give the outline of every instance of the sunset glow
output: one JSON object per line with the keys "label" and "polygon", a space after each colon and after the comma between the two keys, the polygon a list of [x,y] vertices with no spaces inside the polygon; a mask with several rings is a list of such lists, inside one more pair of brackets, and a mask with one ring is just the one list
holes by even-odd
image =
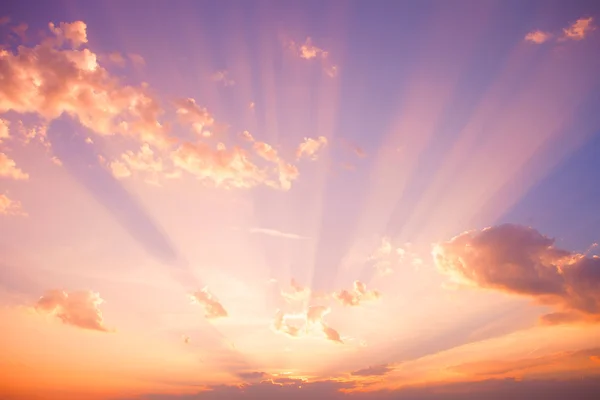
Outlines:
{"label": "sunset glow", "polygon": [[570,399],[600,399],[600,96],[600,1],[521,1],[306,1],[202,0],[54,1],[12,0],[0,8],[0,400],[368,399]]}

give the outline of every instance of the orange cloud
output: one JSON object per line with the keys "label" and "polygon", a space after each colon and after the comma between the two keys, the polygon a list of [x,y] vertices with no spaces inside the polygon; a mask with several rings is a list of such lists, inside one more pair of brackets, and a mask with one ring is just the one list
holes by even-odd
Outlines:
{"label": "orange cloud", "polygon": [[12,200],[4,194],[0,194],[0,215],[4,215],[27,216],[27,215],[23,210],[20,202],[18,201]]}
{"label": "orange cloud", "polygon": [[151,174],[152,179],[155,179],[158,174],[163,172],[163,164],[162,159],[156,158],[154,152],[148,144],[143,144],[139,152],[128,151],[121,155],[120,160],[116,160],[110,163],[110,168],[113,174],[117,178],[125,178],[131,176],[133,171],[141,172]]}
{"label": "orange cloud", "polygon": [[256,186],[266,181],[266,173],[250,160],[246,151],[238,147],[227,150],[224,144],[218,144],[216,150],[211,149],[207,144],[201,143],[194,144],[190,143],[185,143],[170,154],[174,165],[202,180],[209,181],[218,186],[238,188],[248,188]]}
{"label": "orange cloud", "polygon": [[368,291],[365,284],[357,280],[354,283],[354,287],[352,291],[344,290],[334,293],[333,297],[339,301],[342,304],[346,306],[356,306],[360,305],[364,301],[370,301],[375,300],[380,298],[381,296],[380,292],[374,290],[372,291]]}
{"label": "orange cloud", "polygon": [[179,119],[182,123],[190,125],[195,132],[200,135],[202,134],[205,127],[214,125],[214,119],[210,112],[204,107],[200,107],[193,98],[188,98],[186,99],[180,99],[175,102],[177,108],[176,113]]}
{"label": "orange cloud", "polygon": [[[261,228],[251,228],[248,232],[258,234],[263,234],[269,236],[282,238],[293,239],[297,239],[299,240],[304,239],[308,239],[308,237],[303,236],[292,233],[283,232],[278,230],[273,229]],[[294,280],[291,281],[294,282]],[[294,285],[294,283],[291,284]]]}
{"label": "orange cloud", "polygon": [[[153,144],[164,146],[172,142],[159,118],[163,111],[155,98],[148,93],[147,85],[136,87],[122,84],[97,62],[98,55],[86,48],[78,49],[87,42],[86,24],[78,20],[72,23],[49,24],[49,29],[55,35],[32,47],[20,46],[16,47],[16,53],[4,49],[0,50],[0,60],[3,65],[3,73],[0,84],[0,113],[11,111],[22,114],[32,113],[42,117],[47,123],[66,114],[76,119],[85,127],[98,134],[109,136],[116,134],[131,135]],[[70,44],[72,48],[64,48],[64,44]]]}
{"label": "orange cloud", "polygon": [[255,141],[253,147],[257,154],[264,159],[271,162],[279,162],[279,157],[276,150],[270,145],[266,143]]}
{"label": "orange cloud", "polygon": [[523,38],[527,41],[537,44],[541,44],[547,41],[552,38],[552,34],[538,30],[530,32]]}
{"label": "orange cloud", "polygon": [[206,288],[205,288],[200,291],[191,294],[192,302],[203,306],[205,310],[205,317],[208,319],[214,319],[228,316],[227,312],[220,302],[211,294],[210,294]]}
{"label": "orange cloud", "polygon": [[314,160],[318,159],[316,153],[323,147],[328,144],[327,138],[323,136],[319,136],[317,139],[305,138],[303,142],[299,144],[296,153],[297,160],[305,157]]}
{"label": "orange cloud", "polygon": [[570,252],[554,247],[554,240],[541,234],[533,228],[510,224],[506,224],[477,231],[465,232],[444,243],[434,246],[433,256],[439,270],[459,282],[483,288],[493,289],[530,297],[543,304],[555,306],[559,312],[544,316],[543,321],[547,323],[561,323],[579,321],[600,322],[600,258]]}
{"label": "orange cloud", "polygon": [[563,40],[576,40],[578,41],[583,39],[592,31],[596,29],[592,22],[593,22],[593,17],[587,18],[581,18],[576,21],[568,27],[563,29]]}
{"label": "orange cloud", "polygon": [[124,56],[121,53],[117,52],[112,52],[107,57],[110,62],[121,67],[125,66],[126,60]]}
{"label": "orange cloud", "polygon": [[17,180],[27,180],[30,176],[17,167],[15,161],[10,158],[4,153],[0,153],[0,177],[12,179]]}
{"label": "orange cloud", "polygon": [[103,302],[98,293],[87,291],[80,291],[68,292],[61,290],[49,290],[38,300],[35,306],[36,310],[56,316],[65,324],[76,326],[84,329],[95,330],[105,332],[109,331],[103,324],[102,314],[98,307]]}

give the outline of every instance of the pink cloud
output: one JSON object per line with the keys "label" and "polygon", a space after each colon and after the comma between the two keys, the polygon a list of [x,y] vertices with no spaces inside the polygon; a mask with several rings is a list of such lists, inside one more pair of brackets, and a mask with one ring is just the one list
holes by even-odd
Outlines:
{"label": "pink cloud", "polygon": [[552,38],[552,34],[538,30],[530,32],[525,36],[524,40],[531,42],[537,44],[541,44],[547,41]]}
{"label": "pink cloud", "polygon": [[328,142],[327,138],[323,136],[319,136],[319,137],[315,139],[311,138],[305,138],[303,142],[299,144],[296,153],[296,159],[309,158],[313,160],[317,159],[317,152],[326,145]]}
{"label": "pink cloud", "polygon": [[597,28],[593,24],[593,20],[592,16],[587,18],[581,18],[576,21],[568,27],[563,29],[563,40],[575,40],[577,41],[582,40],[591,32]]}
{"label": "pink cloud", "polygon": [[47,313],[56,317],[66,324],[86,329],[106,332],[110,331],[104,326],[102,315],[98,307],[103,302],[98,293],[87,291],[80,291],[68,292],[61,290],[48,290],[36,303],[35,308],[40,312]]}
{"label": "pink cloud", "polygon": [[220,302],[205,288],[190,295],[194,303],[198,304],[204,307],[205,311],[205,317],[208,319],[214,319],[218,318],[227,317],[228,313]]}
{"label": "pink cloud", "polygon": [[28,215],[23,211],[21,203],[18,201],[10,199],[9,197],[3,194],[0,194],[0,215],[7,215],[24,216]]}

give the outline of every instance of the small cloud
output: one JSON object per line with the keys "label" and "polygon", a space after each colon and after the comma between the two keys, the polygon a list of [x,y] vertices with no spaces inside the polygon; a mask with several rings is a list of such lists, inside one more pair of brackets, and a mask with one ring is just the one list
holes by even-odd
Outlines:
{"label": "small cloud", "polygon": [[0,153],[0,178],[7,178],[17,180],[27,180],[29,177],[29,175],[21,170],[21,169],[17,167],[15,161],[10,158],[4,153]]}
{"label": "small cloud", "polygon": [[261,228],[251,228],[248,232],[255,234],[261,234],[274,237],[290,239],[295,239],[299,240],[308,239],[308,237],[303,236],[292,233],[288,233],[273,229]]}
{"label": "small cloud", "polygon": [[284,41],[284,45],[291,50],[293,54],[300,58],[307,60],[317,59],[320,60],[324,71],[329,77],[333,77],[337,76],[338,70],[338,66],[331,63],[329,59],[329,52],[315,45],[310,37],[306,37],[304,44],[298,44],[292,40]]}
{"label": "small cloud", "polygon": [[93,144],[94,143],[92,138],[91,137],[87,137],[85,140],[85,143],[89,144]]}
{"label": "small cloud", "polygon": [[381,364],[383,365],[372,366],[362,369],[350,372],[352,376],[380,376],[385,375],[394,370],[389,364]]}
{"label": "small cloud", "polygon": [[214,319],[228,316],[228,313],[218,300],[205,288],[200,291],[194,293],[190,295],[193,302],[200,305],[204,307],[205,311],[205,317],[208,319]]}
{"label": "small cloud", "polygon": [[524,39],[529,42],[537,44],[541,44],[547,41],[552,38],[552,34],[547,32],[539,31],[541,30],[537,30],[535,31],[529,32],[525,37]]}
{"label": "small cloud", "polygon": [[360,305],[364,301],[371,301],[379,299],[381,296],[380,292],[374,290],[368,291],[365,284],[357,280],[354,283],[354,287],[352,291],[344,290],[334,293],[333,297],[339,301],[342,304],[346,306],[356,306]]}
{"label": "small cloud", "polygon": [[270,145],[264,142],[255,141],[253,147],[256,153],[262,158],[268,161],[275,163],[279,161],[279,157],[277,151]]}
{"label": "small cloud", "polygon": [[254,111],[255,107],[255,102],[251,101],[249,104],[249,109],[253,111]]}
{"label": "small cloud", "polygon": [[9,132],[10,121],[6,120],[0,118],[0,142],[1,144],[3,140],[11,138],[10,137],[10,130]]}
{"label": "small cloud", "polygon": [[106,332],[110,331],[104,326],[102,315],[98,307],[103,302],[98,293],[87,291],[80,291],[68,292],[61,290],[48,290],[36,303],[35,308],[37,311],[49,314],[56,317],[66,324],[86,329]]}
{"label": "small cloud", "polygon": [[326,74],[327,75],[332,78],[336,77],[338,73],[338,66],[334,65],[324,66],[324,70]]}
{"label": "small cloud", "polygon": [[182,338],[182,339],[185,344],[189,344],[191,340],[189,336],[185,335]]}
{"label": "small cloud", "polygon": [[324,324],[322,324],[322,328],[324,333],[325,333],[327,339],[338,343],[343,344],[343,342],[338,332],[334,329]]}
{"label": "small cloud", "polygon": [[235,81],[230,78],[229,77],[229,72],[226,70],[219,70],[221,71],[217,71],[211,76],[211,80],[215,82],[223,84],[226,87],[235,85]]}
{"label": "small cloud", "polygon": [[309,158],[313,160],[317,160],[317,152],[328,143],[327,137],[320,136],[316,139],[310,138],[305,138],[303,142],[298,146],[296,153],[296,157],[298,160],[302,158]]}
{"label": "small cloud", "polygon": [[237,376],[245,381],[254,382],[259,382],[272,376],[264,372],[258,371],[253,371],[251,372],[241,372],[237,374]]}
{"label": "small cloud", "polygon": [[20,202],[15,200],[12,200],[4,194],[0,194],[0,215],[24,216],[28,215],[23,211],[22,206]]}
{"label": "small cloud", "polygon": [[121,67],[125,66],[126,60],[124,56],[121,53],[117,52],[113,52],[108,55],[108,60],[112,63],[116,65]]}
{"label": "small cloud", "polygon": [[51,158],[52,163],[53,163],[58,166],[62,166],[63,164],[62,162],[58,157],[54,156],[52,157]]}
{"label": "small cloud", "polygon": [[254,142],[255,139],[254,139],[252,135],[249,131],[245,130],[240,134],[243,139],[248,141],[250,142]]}
{"label": "small cloud", "polygon": [[12,33],[13,33],[23,41],[27,41],[27,31],[29,27],[27,23],[21,23],[11,28]]}
{"label": "small cloud", "polygon": [[568,27],[563,29],[563,33],[562,40],[574,40],[578,41],[583,39],[592,31],[597,28],[593,25],[593,20],[592,16],[587,18],[581,18],[576,21]]}
{"label": "small cloud", "polygon": [[10,21],[11,20],[9,16],[3,16],[1,17],[0,18],[0,26],[8,24]]}
{"label": "small cloud", "polygon": [[140,67],[144,66],[146,64],[145,60],[141,55],[133,53],[128,53],[127,56],[133,65]]}

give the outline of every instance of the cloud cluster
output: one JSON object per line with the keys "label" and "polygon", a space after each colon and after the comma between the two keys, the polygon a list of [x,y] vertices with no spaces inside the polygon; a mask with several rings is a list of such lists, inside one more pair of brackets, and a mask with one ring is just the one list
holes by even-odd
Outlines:
{"label": "cloud cluster", "polygon": [[163,146],[170,142],[165,128],[158,118],[163,112],[157,101],[149,92],[146,85],[136,87],[123,84],[98,64],[97,55],[86,48],[80,49],[87,41],[86,24],[80,20],[72,23],[49,24],[49,31],[53,34],[34,47],[18,46],[16,53],[6,50],[0,50],[0,113],[11,111],[23,114],[32,113],[40,116],[48,122],[66,114],[78,120],[81,124],[95,133],[108,136],[118,134],[133,136],[155,145]]}
{"label": "cloud cluster", "polygon": [[205,288],[201,290],[190,295],[193,303],[198,304],[204,307],[205,313],[205,317],[208,319],[214,319],[228,316],[227,312],[221,303]]}
{"label": "cloud cluster", "polygon": [[510,224],[505,224],[477,231],[471,231],[460,234],[447,242],[436,245],[433,251],[434,261],[441,272],[448,275],[457,282],[529,297],[542,304],[554,306],[557,311],[542,317],[543,322],[552,324],[579,321],[600,322],[600,258],[596,256],[590,257],[554,247],[554,240],[541,234],[533,228]]}
{"label": "cloud cluster", "polygon": [[[42,126],[47,127],[51,121],[67,114],[95,134],[105,136],[124,135],[134,140],[141,149],[138,153],[128,151],[118,158],[104,164],[115,176],[122,178],[130,176],[136,171],[150,177],[145,180],[154,184],[158,178],[178,177],[184,171],[206,183],[225,188],[249,188],[261,185],[287,190],[299,175],[298,168],[284,161],[270,144],[256,141],[250,149],[219,143],[215,146],[199,141],[184,142],[170,135],[170,119],[174,119],[203,139],[212,137],[216,119],[209,111],[190,98],[165,102],[172,107],[165,110],[146,82],[136,86],[126,84],[109,72],[101,63],[124,64],[125,57],[119,53],[111,53],[107,56],[98,55],[88,48],[87,25],[81,21],[50,23],[39,44],[17,46],[15,51],[0,49],[0,113],[31,114],[42,120]],[[3,155],[1,174],[21,179],[26,176],[10,163],[10,159]],[[3,119],[0,125],[0,142],[8,137],[8,125]],[[214,78],[227,85],[232,83],[225,72],[221,71]],[[35,137],[45,140],[45,131],[27,133],[28,141]],[[132,63],[141,63],[143,59],[131,54],[127,56]],[[270,164],[263,167],[260,162]]]}
{"label": "cloud cluster", "polygon": [[85,329],[107,332],[110,331],[104,326],[102,315],[98,307],[103,302],[98,293],[87,291],[78,291],[68,292],[61,290],[49,290],[36,302],[35,309],[41,312],[56,316],[65,324],[71,325]]}
{"label": "cloud cluster", "polygon": [[229,72],[226,70],[219,70],[221,71],[216,71],[211,77],[212,80],[221,84],[226,87],[235,85],[235,81],[229,77]]}
{"label": "cloud cluster", "polygon": [[561,34],[557,35],[545,31],[537,30],[530,32],[525,35],[524,40],[536,44],[542,44],[549,41],[554,38],[560,42],[571,40],[579,41],[584,39],[597,28],[593,24],[593,20],[592,16],[587,18],[581,18],[577,20],[569,26],[565,28],[563,28]]}
{"label": "cloud cluster", "polygon": [[372,301],[381,298],[381,293],[375,290],[367,290],[365,284],[357,280],[354,284],[353,290],[347,290],[345,289],[338,292],[334,293],[333,297],[337,300],[342,304],[346,306],[357,306],[361,304],[361,302],[368,301]]}

